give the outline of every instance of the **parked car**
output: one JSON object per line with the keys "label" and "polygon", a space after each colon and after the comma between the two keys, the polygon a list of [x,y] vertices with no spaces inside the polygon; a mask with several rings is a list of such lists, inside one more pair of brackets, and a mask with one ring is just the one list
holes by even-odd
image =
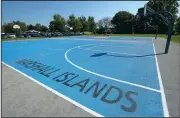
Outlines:
{"label": "parked car", "polygon": [[32,37],[28,34],[23,34],[23,36],[29,38],[27,37]]}
{"label": "parked car", "polygon": [[48,32],[47,35],[47,37],[52,37],[52,33]]}
{"label": "parked car", "polygon": [[82,35],[85,34],[81,32],[78,34]]}
{"label": "parked car", "polygon": [[40,35],[43,36],[47,36],[48,34],[49,33],[41,32],[40,31]]}
{"label": "parked car", "polygon": [[60,32],[57,32],[57,36],[62,36],[64,35]]}
{"label": "parked car", "polygon": [[32,37],[39,37],[42,36],[38,33],[30,33],[29,35]]}
{"label": "parked car", "polygon": [[66,36],[69,34],[66,32],[62,32],[63,35]]}
{"label": "parked car", "polygon": [[82,33],[78,32],[76,33],[74,34],[76,35],[82,35]]}
{"label": "parked car", "polygon": [[1,35],[2,40],[3,39],[7,39],[8,37],[8,35],[4,33],[2,34]]}
{"label": "parked car", "polygon": [[13,33],[7,33],[7,37],[10,38],[16,38],[16,35]]}
{"label": "parked car", "polygon": [[24,38],[24,35],[20,34],[22,35],[18,35],[17,38]]}

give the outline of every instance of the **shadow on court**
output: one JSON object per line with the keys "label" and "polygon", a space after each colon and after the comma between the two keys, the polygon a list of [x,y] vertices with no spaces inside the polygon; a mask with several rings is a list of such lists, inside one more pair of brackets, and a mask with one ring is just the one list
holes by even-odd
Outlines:
{"label": "shadow on court", "polygon": [[118,54],[114,54],[102,53],[96,53],[90,56],[90,57],[94,57],[107,56],[119,57],[130,58],[144,57],[152,56],[166,54],[164,52],[162,53],[153,54],[141,55],[132,55],[120,54],[122,55]]}

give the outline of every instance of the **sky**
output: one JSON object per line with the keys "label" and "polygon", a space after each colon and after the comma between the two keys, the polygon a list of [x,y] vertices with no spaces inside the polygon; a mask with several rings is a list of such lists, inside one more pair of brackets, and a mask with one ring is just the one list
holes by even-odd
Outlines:
{"label": "sky", "polygon": [[117,12],[122,11],[128,11],[133,14],[137,13],[138,8],[143,7],[144,5],[147,1],[96,1],[14,1],[16,2],[10,1],[3,1],[2,4],[2,24],[13,21],[17,21],[17,20],[25,22],[27,24],[33,24],[40,23],[40,24],[48,26],[53,17],[52,16],[57,13],[64,17],[67,20],[69,15],[73,14],[78,17],[82,15],[86,17],[90,16],[94,16],[95,20],[96,21],[97,21],[105,17],[113,17]]}

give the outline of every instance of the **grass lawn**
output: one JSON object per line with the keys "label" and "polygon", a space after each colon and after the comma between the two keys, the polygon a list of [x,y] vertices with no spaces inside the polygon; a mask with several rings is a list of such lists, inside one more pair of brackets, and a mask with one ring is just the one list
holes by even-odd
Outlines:
{"label": "grass lawn", "polygon": [[[131,37],[155,37],[155,34],[110,34],[110,36],[131,36]],[[171,41],[176,43],[180,43],[180,35],[174,35],[171,37]],[[167,35],[164,34],[158,34],[158,37],[161,37],[167,39]],[[93,36],[104,36],[104,34],[95,34],[95,35],[93,35]],[[91,35],[92,36],[92,35]]]}
{"label": "grass lawn", "polygon": [[13,38],[1,39],[1,41],[6,41],[19,40],[27,40],[32,39],[45,38],[43,37],[31,37],[27,38]]}
{"label": "grass lawn", "polygon": [[[155,37],[155,34],[110,34],[110,36],[124,36],[139,37]],[[31,37],[29,38],[15,38],[1,39],[3,41],[17,40],[32,39],[45,38],[49,38],[47,37]],[[180,35],[173,35],[171,41],[177,43],[179,43],[180,45]],[[88,36],[104,36],[104,34],[88,34]],[[167,35],[163,34],[158,34],[158,37],[161,37],[166,39],[167,37]],[[54,37],[57,38],[59,37]],[[67,37],[66,35],[65,37]]]}
{"label": "grass lawn", "polygon": [[[31,37],[25,38],[27,37],[23,38],[13,38],[1,39],[1,41],[7,41],[20,40],[30,40],[37,39],[46,38],[50,38],[48,37]],[[70,36],[62,36],[58,37],[50,37],[53,38],[57,38],[68,37]]]}

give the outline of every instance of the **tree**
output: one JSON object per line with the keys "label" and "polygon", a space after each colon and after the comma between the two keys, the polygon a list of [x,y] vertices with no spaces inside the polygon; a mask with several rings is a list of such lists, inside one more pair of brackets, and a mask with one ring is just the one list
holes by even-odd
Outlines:
{"label": "tree", "polygon": [[61,20],[63,18],[58,14],[54,14],[53,17],[54,20],[57,21]]}
{"label": "tree", "polygon": [[[177,18],[178,8],[179,4],[178,4],[177,0],[149,0],[149,3],[148,1],[147,6],[154,10],[155,12],[159,11],[163,11],[164,10],[169,11],[173,15],[175,19]],[[146,23],[146,25],[148,21],[149,25],[149,26],[154,27],[154,26],[158,26],[158,33],[167,33],[168,31],[168,27],[167,22],[160,17],[161,16],[155,15],[150,17],[149,17],[145,19],[143,18],[145,17],[140,17],[140,19],[138,19],[139,23]],[[139,12],[135,15],[143,16],[143,14],[144,8],[139,8],[138,11]],[[160,14],[162,15],[167,19],[169,19],[170,18],[168,14],[164,13],[165,14]],[[142,26],[140,27],[139,28],[139,29],[143,29],[142,28],[147,26],[145,26],[140,25]],[[148,31],[145,33],[153,33],[149,30],[145,30]]]}
{"label": "tree", "polygon": [[89,31],[88,30],[88,20],[87,22],[86,17],[82,16],[78,18],[80,21],[82,25],[81,32]]}
{"label": "tree", "polygon": [[69,16],[68,22],[69,26],[74,28],[76,16],[75,18],[74,14],[73,14]]}
{"label": "tree", "polygon": [[176,20],[175,29],[176,33],[180,34],[180,17]]}
{"label": "tree", "polygon": [[80,32],[82,28],[82,24],[79,19],[75,19],[75,22],[73,30],[75,32]]}
{"label": "tree", "polygon": [[43,25],[41,25],[41,30],[39,31],[46,32],[48,31],[48,27]]}
{"label": "tree", "polygon": [[38,23],[34,26],[34,30],[46,32],[48,29],[49,28],[45,26]]}
{"label": "tree", "polygon": [[34,28],[34,30],[41,31],[41,24],[37,23]]}
{"label": "tree", "polygon": [[88,23],[89,31],[91,32],[95,32],[96,30],[96,24],[94,20],[94,17],[93,16],[89,16],[88,19]]}
{"label": "tree", "polygon": [[111,32],[111,30],[113,27],[112,23],[111,22],[111,18],[107,17],[106,17],[102,19],[97,22],[98,30],[97,28],[97,33]]}
{"label": "tree", "polygon": [[[176,20],[177,16],[178,10],[179,5],[177,0],[149,0],[149,2],[147,3],[149,7],[153,9],[155,11],[167,10],[168,11],[173,14],[173,15]],[[166,17],[168,17],[167,14],[162,14]]]}
{"label": "tree", "polygon": [[27,30],[35,30],[35,25],[34,27],[31,23],[30,25],[27,25]]}
{"label": "tree", "polygon": [[73,15],[75,14],[73,14],[69,16],[68,23],[70,27],[73,27],[73,32],[80,32],[82,28],[83,27],[81,22],[80,19],[77,18]]}
{"label": "tree", "polygon": [[49,29],[53,32],[64,32],[65,30],[65,26],[66,22],[64,18],[58,14],[54,14],[53,16],[53,20],[51,21],[50,21],[49,25]]}
{"label": "tree", "polygon": [[116,34],[117,33],[132,33],[132,20],[134,17],[134,15],[126,11],[121,11],[117,13],[116,13],[114,17],[113,17],[111,21],[112,23],[115,27]]}
{"label": "tree", "polygon": [[11,23],[6,23],[3,25],[4,29],[4,32],[7,33],[14,33],[13,27],[14,23],[10,22]]}
{"label": "tree", "polygon": [[1,32],[4,33],[5,32],[5,28],[3,24],[1,27]]}
{"label": "tree", "polygon": [[17,21],[13,21],[14,26],[15,24],[20,26],[20,31],[23,32],[27,31],[27,27],[25,22]]}
{"label": "tree", "polygon": [[153,29],[157,26],[157,22],[154,22],[153,24],[153,18],[157,18],[155,17],[145,17],[144,14],[144,7],[140,7],[142,8],[139,8],[135,16],[132,20],[133,28],[132,26],[133,32],[134,33],[154,33],[155,29]]}
{"label": "tree", "polygon": [[18,30],[18,33],[23,32],[25,32],[27,29],[27,27],[25,23],[20,21],[12,21],[14,22],[5,23],[3,26],[4,32],[7,33],[15,33],[15,29],[13,29],[14,24],[15,25],[19,25],[20,26],[20,30]]}

